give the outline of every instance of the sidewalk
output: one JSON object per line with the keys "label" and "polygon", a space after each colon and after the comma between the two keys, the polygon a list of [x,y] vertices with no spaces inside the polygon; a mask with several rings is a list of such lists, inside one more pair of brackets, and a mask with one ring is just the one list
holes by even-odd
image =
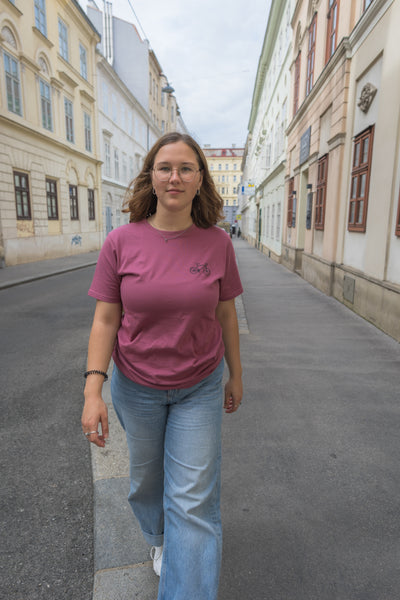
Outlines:
{"label": "sidewalk", "polygon": [[77,254],[54,259],[50,259],[1,268],[0,271],[0,289],[3,289],[31,281],[41,279],[62,273],[82,268],[96,264],[99,252],[95,251],[90,253]]}
{"label": "sidewalk", "polygon": [[[399,522],[400,450],[398,429],[400,421],[400,345],[333,299],[319,292],[298,276],[271,261],[242,240],[233,240],[245,291],[238,307],[242,333],[241,340],[245,393],[243,405],[237,415],[225,416],[223,428],[222,512],[224,536],[224,549],[219,600],[397,600],[400,583],[400,526]],[[107,386],[106,399],[110,407],[111,439],[105,452],[92,445],[95,500],[95,571],[93,600],[156,600],[158,579],[153,572],[148,547],[144,542],[127,501],[129,487],[127,450],[123,434],[111,407]]]}

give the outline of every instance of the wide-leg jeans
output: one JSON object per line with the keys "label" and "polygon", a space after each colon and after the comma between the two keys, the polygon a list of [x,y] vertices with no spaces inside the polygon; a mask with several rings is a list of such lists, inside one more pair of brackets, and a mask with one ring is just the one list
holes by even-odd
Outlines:
{"label": "wide-leg jeans", "polygon": [[113,404],[118,417],[126,433],[130,459],[130,486],[129,501],[147,542],[152,545],[164,546],[158,600],[217,600],[222,547],[222,532],[220,510],[221,427],[222,415],[222,377],[224,366],[223,359],[215,370],[200,383],[185,389],[159,390],[137,384],[126,377],[115,366],[111,384]]}

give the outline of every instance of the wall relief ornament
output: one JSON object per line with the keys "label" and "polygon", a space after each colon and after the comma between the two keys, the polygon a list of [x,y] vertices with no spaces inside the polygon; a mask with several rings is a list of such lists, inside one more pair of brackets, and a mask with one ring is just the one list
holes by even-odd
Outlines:
{"label": "wall relief ornament", "polygon": [[1,34],[4,40],[10,44],[10,45],[16,49],[17,49],[17,45],[16,40],[10,28],[6,26],[4,26],[1,31]]}
{"label": "wall relief ornament", "polygon": [[367,113],[377,92],[377,88],[372,84],[367,82],[362,89],[359,101],[357,104],[364,113]]}

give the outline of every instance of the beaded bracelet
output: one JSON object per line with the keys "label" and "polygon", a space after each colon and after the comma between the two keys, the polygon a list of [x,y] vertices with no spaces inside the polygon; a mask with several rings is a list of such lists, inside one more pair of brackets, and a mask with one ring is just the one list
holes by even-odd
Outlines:
{"label": "beaded bracelet", "polygon": [[86,379],[88,375],[94,374],[98,374],[103,376],[104,377],[104,381],[106,381],[108,380],[108,376],[106,372],[99,370],[94,369],[92,370],[86,371],[84,374],[84,378]]}

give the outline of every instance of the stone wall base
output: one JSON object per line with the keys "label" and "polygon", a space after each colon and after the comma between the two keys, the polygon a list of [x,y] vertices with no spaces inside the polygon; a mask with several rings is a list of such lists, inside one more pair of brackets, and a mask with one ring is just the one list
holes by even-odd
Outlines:
{"label": "stone wall base", "polygon": [[331,295],[352,310],[398,341],[400,341],[400,286],[375,279],[348,267],[329,262],[309,254],[303,253],[301,274],[304,279],[318,289],[326,294]]}

